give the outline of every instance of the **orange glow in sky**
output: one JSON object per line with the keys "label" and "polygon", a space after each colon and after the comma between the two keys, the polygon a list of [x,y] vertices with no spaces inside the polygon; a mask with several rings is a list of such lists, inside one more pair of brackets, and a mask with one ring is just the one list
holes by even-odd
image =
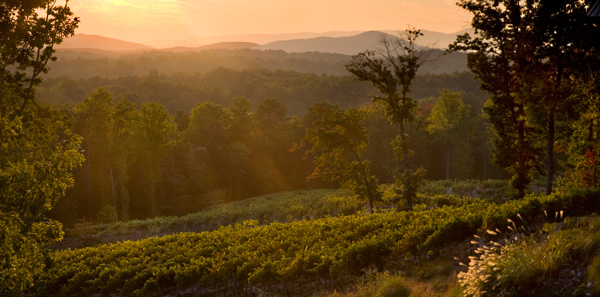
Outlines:
{"label": "orange glow in sky", "polygon": [[459,31],[469,26],[469,15],[454,4],[456,0],[284,0],[71,0],[69,4],[82,21],[77,33],[96,34],[131,41],[142,42],[157,39],[181,39],[197,36],[240,35],[247,34],[266,34],[366,30],[404,30],[409,24],[417,28],[448,33]]}

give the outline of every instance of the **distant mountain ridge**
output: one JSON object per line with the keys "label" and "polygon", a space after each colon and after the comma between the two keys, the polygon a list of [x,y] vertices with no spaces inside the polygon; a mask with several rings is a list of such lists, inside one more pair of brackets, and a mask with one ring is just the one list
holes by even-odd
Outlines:
{"label": "distant mountain ridge", "polygon": [[[178,41],[160,40],[150,41],[144,44],[126,41],[97,35],[78,34],[64,40],[64,42],[55,48],[59,49],[84,49],[119,52],[160,50],[179,51],[214,49],[246,49],[250,48],[266,50],[271,49],[289,52],[310,52],[317,51],[350,55],[368,49],[374,49],[384,34],[398,36],[398,31],[385,30],[387,31],[336,31],[321,33],[312,33],[308,32],[289,34],[264,34],[206,37],[195,37]],[[455,40],[457,35],[465,33],[473,33],[473,29],[467,29],[450,34],[426,30],[422,30],[423,35],[416,41],[419,45],[428,47],[445,49],[449,44]]]}
{"label": "distant mountain ridge", "polygon": [[[57,55],[61,62],[53,65],[53,74],[67,74],[80,73],[78,77],[96,76],[100,72],[106,72],[104,76],[143,75],[154,69],[162,73],[181,72],[204,72],[220,67],[235,69],[263,68],[268,69],[284,69],[302,72],[336,75],[347,75],[344,65],[350,60],[350,56],[368,49],[379,49],[382,36],[391,36],[379,31],[370,31],[352,36],[340,37],[321,37],[273,42],[265,45],[246,42],[224,42],[198,47],[180,47],[157,49],[141,45],[93,35],[77,35],[58,48]],[[457,52],[447,55],[442,49],[435,49],[430,56],[432,61],[421,68],[421,73],[447,73],[467,71],[466,54]],[[425,33],[425,41],[445,36],[442,32],[437,35]],[[81,59],[85,59],[89,66],[81,68]],[[135,67],[130,67],[133,61],[141,62]]]}
{"label": "distant mountain ridge", "polygon": [[320,33],[307,32],[280,34],[258,34],[236,35],[213,36],[209,37],[192,37],[182,40],[152,40],[143,43],[158,48],[163,48],[186,47],[195,48],[207,45],[225,42],[247,42],[259,44],[266,44],[272,42],[283,40],[302,39],[321,37],[341,37],[357,35],[365,31],[332,31],[328,32]]}
{"label": "distant mountain ridge", "polygon": [[[267,44],[254,47],[254,49],[269,50],[281,50],[292,53],[299,52],[312,52],[335,53],[349,55],[354,55],[365,50],[376,50],[381,47],[380,42],[385,37],[399,38],[398,32],[392,31],[369,31],[357,35],[346,37],[321,37],[305,39],[284,40],[273,42]],[[417,44],[425,47],[445,49],[449,44],[455,40],[457,35],[465,33],[470,33],[472,30],[467,29],[453,34],[448,34],[430,31],[421,31],[424,35],[417,39]]]}
{"label": "distant mountain ridge", "polygon": [[298,39],[294,40],[278,41],[259,46],[254,47],[254,49],[267,50],[282,50],[289,53],[310,52],[335,53],[347,55],[353,55],[366,50],[374,50],[378,48],[381,40],[385,36],[390,36],[390,35],[377,31],[371,31],[348,37],[339,37],[335,38],[331,37],[320,37],[308,39]]}
{"label": "distant mountain ridge", "polygon": [[121,40],[97,35],[80,34],[76,34],[73,36],[66,39],[60,44],[55,47],[58,49],[91,49],[107,51],[129,51],[152,50],[155,48],[143,44],[125,41]]}
{"label": "distant mountain ridge", "polygon": [[161,51],[176,52],[185,52],[190,51],[207,50],[220,49],[231,50],[250,49],[259,45],[259,44],[247,42],[218,42],[220,43],[211,44],[198,47],[179,47],[167,48],[161,49]]}

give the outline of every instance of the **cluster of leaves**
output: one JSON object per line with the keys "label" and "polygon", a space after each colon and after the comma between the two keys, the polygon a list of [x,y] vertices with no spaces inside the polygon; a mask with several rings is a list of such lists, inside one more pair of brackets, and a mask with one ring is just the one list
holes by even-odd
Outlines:
{"label": "cluster of leaves", "polygon": [[312,128],[307,129],[306,135],[303,140],[303,144],[310,143],[312,147],[308,152],[315,157],[314,162],[315,168],[309,178],[321,178],[327,181],[338,181],[342,187],[350,190],[361,197],[368,198],[370,212],[373,212],[373,203],[382,199],[377,178],[371,173],[370,162],[362,157],[368,146],[367,131],[362,123],[366,115],[363,111],[356,109],[343,110],[338,106],[322,103],[314,106],[309,110],[316,118],[312,124]]}

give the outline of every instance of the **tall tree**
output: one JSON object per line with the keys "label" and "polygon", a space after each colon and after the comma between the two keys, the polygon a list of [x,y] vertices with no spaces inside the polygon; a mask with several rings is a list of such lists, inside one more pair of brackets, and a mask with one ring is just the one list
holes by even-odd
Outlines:
{"label": "tall tree", "polygon": [[191,145],[194,151],[206,153],[206,175],[202,177],[211,189],[226,189],[232,184],[228,177],[230,167],[228,164],[228,155],[226,151],[229,141],[227,132],[231,124],[231,117],[226,109],[219,105],[209,102],[198,103],[191,111],[189,127],[184,133],[186,138]]}
{"label": "tall tree", "polygon": [[135,103],[131,102],[126,98],[123,98],[114,106],[112,116],[112,124],[110,138],[110,143],[111,147],[110,152],[110,169],[111,191],[113,199],[113,206],[117,214],[117,219],[122,220],[128,220],[130,215],[130,201],[131,199],[128,186],[129,178],[129,169],[134,161],[135,135],[135,124],[138,120],[139,115]]}
{"label": "tall tree", "polygon": [[421,65],[426,62],[431,51],[418,48],[415,42],[419,37],[423,35],[420,31],[410,27],[401,38],[385,37],[382,41],[383,49],[376,51],[366,51],[352,57],[352,59],[345,67],[361,81],[367,81],[374,85],[381,94],[372,95],[373,102],[384,106],[385,112],[390,122],[400,128],[400,134],[392,144],[398,160],[402,164],[396,176],[397,183],[402,187],[401,191],[409,208],[412,208],[412,202],[415,197],[419,179],[424,175],[423,169],[412,171],[409,166],[409,157],[412,153],[409,144],[410,139],[405,126],[414,119],[414,114],[417,106],[415,100],[410,97],[411,86]]}
{"label": "tall tree", "polygon": [[309,179],[316,178],[340,182],[341,186],[352,191],[356,194],[367,199],[371,213],[373,213],[373,203],[381,199],[381,194],[378,188],[378,180],[371,172],[368,160],[363,160],[363,154],[368,145],[367,132],[361,122],[364,120],[364,113],[356,109],[342,110],[339,106],[335,106],[325,103],[318,103],[309,109],[309,112],[316,116],[313,127],[308,129],[302,143],[312,145],[308,153],[315,156],[314,162],[315,168]]}
{"label": "tall tree", "polygon": [[97,211],[105,205],[112,204],[111,186],[110,179],[111,147],[112,117],[114,105],[113,102],[113,96],[107,89],[97,89],[76,106],[74,117],[74,127],[77,134],[83,137],[83,149],[86,160],[83,165],[81,179],[84,185],[84,210],[83,214],[88,218],[94,218]]}
{"label": "tall tree", "polygon": [[157,103],[145,103],[140,107],[138,120],[136,121],[134,130],[136,143],[138,151],[138,164],[143,170],[145,184],[146,206],[146,216],[156,216],[160,213],[159,204],[159,184],[162,172],[161,167],[162,161],[172,142],[176,137],[177,131],[174,119],[163,106]]}
{"label": "tall tree", "polygon": [[561,118],[561,112],[567,110],[568,87],[563,84],[564,78],[579,71],[583,65],[577,62],[585,54],[590,38],[598,39],[587,34],[593,30],[594,26],[586,16],[586,1],[572,0],[565,1],[517,0],[460,0],[458,5],[474,14],[472,24],[478,37],[473,38],[468,35],[459,36],[455,43],[450,46],[450,50],[464,50],[468,52],[468,66],[482,82],[482,88],[491,94],[491,103],[486,109],[497,136],[494,141],[496,161],[514,175],[510,182],[517,192],[517,197],[522,197],[527,186],[537,172],[545,173],[541,160],[543,155],[543,144],[546,144],[546,192],[551,193],[555,164],[556,121]]}
{"label": "tall tree", "polygon": [[[468,148],[470,145],[469,141],[471,129],[470,113],[468,107],[463,104],[462,96],[462,92],[451,92],[447,90],[443,90],[440,94],[438,100],[433,107],[428,118],[427,130],[435,136],[446,150],[446,180],[450,179],[451,155],[453,151],[462,143],[466,143],[462,148]],[[460,152],[462,155],[469,154],[468,149]]]}
{"label": "tall tree", "polygon": [[32,285],[36,276],[46,269],[46,246],[62,238],[61,223],[46,218],[46,214],[65,193],[72,183],[71,170],[81,164],[83,158],[79,151],[80,137],[73,135],[68,128],[68,121],[64,115],[39,105],[35,97],[35,88],[41,81],[40,75],[48,71],[48,62],[54,59],[53,46],[61,42],[63,38],[72,35],[78,23],[67,5],[57,5],[55,1],[3,1],[0,5],[0,284],[0,296],[21,296],[22,291]]}

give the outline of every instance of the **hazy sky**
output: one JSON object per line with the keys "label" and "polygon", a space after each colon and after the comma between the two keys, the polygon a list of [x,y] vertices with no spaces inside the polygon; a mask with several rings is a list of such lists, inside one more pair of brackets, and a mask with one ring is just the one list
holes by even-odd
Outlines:
{"label": "hazy sky", "polygon": [[468,27],[469,15],[455,5],[456,0],[70,0],[70,4],[76,15],[81,17],[81,23],[77,33],[95,34],[132,41],[142,42],[157,39],[182,39],[193,36],[204,37],[208,36],[227,35],[341,31],[364,30],[404,30],[409,25],[422,29],[451,33]]}

